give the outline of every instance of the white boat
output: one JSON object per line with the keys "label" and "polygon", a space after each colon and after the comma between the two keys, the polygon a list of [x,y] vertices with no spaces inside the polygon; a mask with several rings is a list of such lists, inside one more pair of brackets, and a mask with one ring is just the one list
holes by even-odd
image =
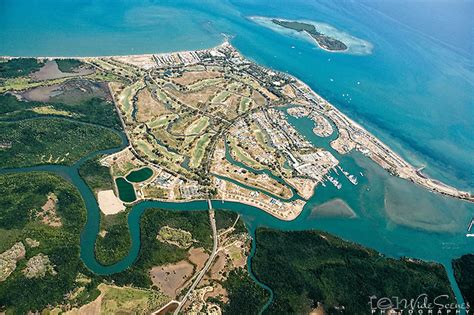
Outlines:
{"label": "white boat", "polygon": [[338,167],[340,170],[353,185],[357,185],[358,184],[357,177],[353,176],[355,175],[350,174],[346,171],[340,166],[338,164]]}
{"label": "white boat", "polygon": [[342,188],[342,184],[339,183],[338,180],[329,175],[327,177],[330,182],[338,189],[341,189]]}

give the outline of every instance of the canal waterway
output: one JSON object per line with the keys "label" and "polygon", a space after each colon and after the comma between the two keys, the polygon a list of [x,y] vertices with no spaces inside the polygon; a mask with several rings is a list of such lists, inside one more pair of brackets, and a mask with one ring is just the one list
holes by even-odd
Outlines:
{"label": "canal waterway", "polygon": [[[327,181],[325,187],[320,184],[298,218],[292,221],[282,221],[257,208],[239,203],[216,200],[211,202],[215,209],[225,209],[239,213],[244,221],[251,235],[255,235],[255,230],[259,227],[268,227],[283,230],[305,230],[318,229],[377,250],[390,257],[400,257],[404,256],[442,263],[446,268],[458,301],[462,299],[453,277],[451,265],[452,259],[474,251],[474,243],[465,236],[466,223],[474,212],[471,204],[431,193],[411,183],[392,176],[370,160],[359,153],[342,156],[330,148],[328,142],[333,138],[319,138],[312,133],[313,122],[309,119],[288,117],[288,121],[310,141],[331,151],[339,160],[343,168],[358,177],[358,186],[351,183],[341,174],[331,173],[343,186],[339,190]],[[6,170],[1,170],[0,174],[16,172],[44,171],[58,174],[71,182],[81,194],[87,209],[87,221],[81,236],[81,258],[86,266],[97,274],[110,274],[122,271],[134,263],[139,253],[140,245],[140,217],[147,209],[158,208],[173,211],[206,211],[208,207],[205,201],[176,202],[142,201],[133,206],[127,217],[131,240],[131,247],[127,256],[113,265],[103,266],[95,259],[94,248],[100,225],[100,211],[93,193],[79,175],[78,171],[83,162],[102,154],[110,154],[124,148],[127,144],[126,136],[120,133],[123,143],[121,148],[94,152],[83,158],[72,166],[48,165]],[[318,207],[341,198],[355,214],[355,218],[347,218],[339,216],[340,210],[335,208],[333,213],[325,211],[324,215],[318,214]]]}

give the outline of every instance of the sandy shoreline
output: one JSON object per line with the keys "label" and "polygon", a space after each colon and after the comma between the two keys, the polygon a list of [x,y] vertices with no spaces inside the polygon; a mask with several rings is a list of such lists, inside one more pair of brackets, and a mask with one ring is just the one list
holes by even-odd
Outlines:
{"label": "sandy shoreline", "polygon": [[208,50],[224,45],[228,44],[228,40],[224,39],[222,43],[213,47],[195,50],[188,50],[174,51],[154,53],[135,54],[117,55],[106,55],[84,56],[19,56],[1,55],[0,59],[7,59],[5,60],[14,59],[27,59],[31,58],[38,59],[74,59],[83,60],[97,58],[112,58],[141,57],[150,57],[178,53],[186,53],[204,51]]}
{"label": "sandy shoreline", "polygon": [[330,50],[321,46],[317,39],[312,36],[311,34],[306,31],[303,31],[306,35],[310,37],[317,45],[319,48],[327,52],[334,53],[344,53],[349,51],[349,47],[346,45],[347,48],[343,50]]}

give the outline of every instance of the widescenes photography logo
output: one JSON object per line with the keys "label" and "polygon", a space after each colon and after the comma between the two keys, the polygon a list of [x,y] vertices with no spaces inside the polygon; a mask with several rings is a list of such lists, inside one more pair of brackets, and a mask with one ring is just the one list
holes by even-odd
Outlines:
{"label": "widescenes photography logo", "polygon": [[468,315],[473,314],[470,310],[470,306],[469,303],[458,304],[451,301],[449,295],[441,295],[431,298],[426,294],[421,294],[414,298],[403,298],[395,296],[389,297],[381,297],[371,296],[370,298],[369,305],[371,310],[371,314],[380,314],[387,315],[385,314],[416,315],[443,315],[447,314],[451,315],[460,314],[464,314]]}

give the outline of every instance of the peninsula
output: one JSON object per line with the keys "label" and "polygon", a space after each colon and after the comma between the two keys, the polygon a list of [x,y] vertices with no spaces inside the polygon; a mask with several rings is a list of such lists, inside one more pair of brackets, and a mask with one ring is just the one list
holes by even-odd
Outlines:
{"label": "peninsula", "polygon": [[[129,144],[124,150],[102,158],[101,164],[109,168],[115,184],[113,191],[99,192],[100,209],[106,214],[119,211],[142,200],[185,201],[208,198],[243,203],[257,207],[282,220],[293,220],[298,216],[318,185],[328,183],[341,188],[337,180],[328,173],[339,168],[353,184],[357,184],[356,175],[347,174],[334,154],[311,143],[286,119],[287,113],[296,116],[306,116],[315,122],[314,133],[320,137],[327,137],[337,131],[337,137],[329,144],[339,154],[346,154],[354,150],[361,152],[395,176],[409,180],[434,192],[473,202],[473,195],[427,177],[361,126],[356,123],[293,76],[262,67],[246,59],[227,42],[211,49],[160,54],[78,58],[83,64],[77,76],[92,76],[105,82],[117,111]],[[45,87],[38,87],[38,81],[22,82],[12,79],[3,83],[0,91],[27,98],[22,92],[36,87],[44,92]],[[71,60],[63,58],[39,58],[48,65],[56,60]],[[3,151],[11,150],[11,139],[1,139],[5,144]],[[50,84],[68,81],[70,76],[52,79]]]}
{"label": "peninsula", "polygon": [[[162,54],[80,58],[0,58],[0,192],[4,197],[0,226],[6,236],[0,248],[0,310],[8,313],[59,312],[90,313],[92,309],[105,313],[202,313],[256,313],[267,308],[282,313],[307,313],[343,309],[358,314],[368,309],[366,296],[416,296],[423,291],[435,297],[442,293],[453,300],[448,280],[441,266],[409,259],[395,260],[319,231],[283,232],[259,228],[253,237],[249,234],[240,215],[223,209],[258,211],[252,205],[282,220],[292,220],[300,214],[308,199],[319,192],[316,187],[328,185],[328,189],[346,189],[346,185],[358,185],[358,174],[349,174],[343,154],[358,150],[393,174],[452,197],[473,201],[473,196],[428,178],[393,152],[389,148],[294,77],[262,67],[244,58],[228,42],[210,49]],[[469,292],[467,276],[458,276],[461,290]],[[353,288],[361,280],[365,289],[355,294]],[[327,286],[327,281],[336,284],[346,281],[347,286]],[[338,200],[317,207],[336,207]],[[257,279],[263,280],[273,291],[272,295]],[[305,288],[312,295],[301,295],[301,287]],[[386,283],[375,288],[367,283]],[[402,268],[406,277],[399,278]]]}

